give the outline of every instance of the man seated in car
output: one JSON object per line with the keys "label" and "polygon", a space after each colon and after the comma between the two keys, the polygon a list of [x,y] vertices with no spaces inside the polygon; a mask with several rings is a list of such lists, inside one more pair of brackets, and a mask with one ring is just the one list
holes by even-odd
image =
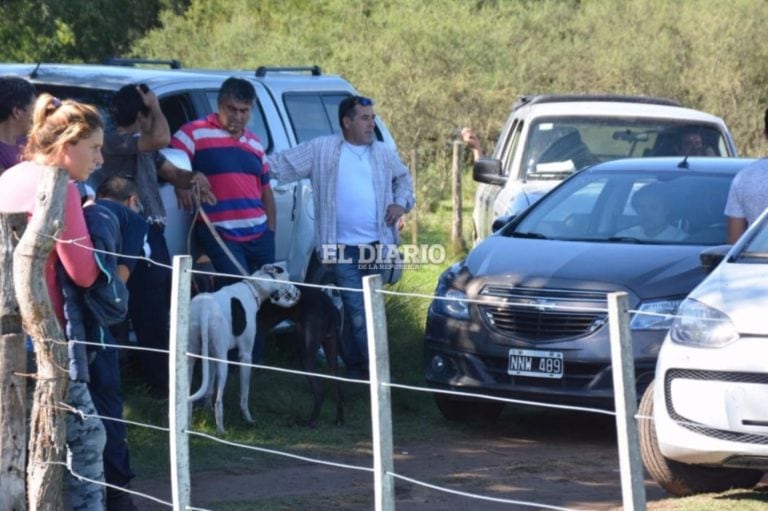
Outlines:
{"label": "man seated in car", "polygon": [[641,240],[666,241],[678,241],[688,237],[686,232],[672,225],[669,220],[671,202],[666,189],[663,184],[656,182],[644,186],[635,192],[631,199],[631,205],[638,215],[639,224],[618,232],[615,236],[622,237],[635,238]]}
{"label": "man seated in car", "polygon": [[681,136],[679,152],[683,155],[690,156],[717,156],[717,155],[713,148],[704,142],[702,135],[699,130],[690,129],[683,132]]}

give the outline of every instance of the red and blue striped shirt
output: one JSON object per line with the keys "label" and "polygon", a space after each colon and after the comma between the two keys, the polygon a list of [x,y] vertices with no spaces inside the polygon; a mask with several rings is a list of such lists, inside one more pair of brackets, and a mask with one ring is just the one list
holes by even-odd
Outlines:
{"label": "red and blue striped shirt", "polygon": [[223,238],[240,242],[252,240],[261,236],[267,228],[267,215],[261,199],[263,190],[269,187],[269,164],[259,138],[247,130],[237,139],[221,127],[217,114],[213,113],[202,119],[187,123],[178,130],[171,141],[171,146],[182,150],[189,156],[193,169],[204,173],[211,184],[211,190],[218,200],[216,205],[203,204],[204,210]]}

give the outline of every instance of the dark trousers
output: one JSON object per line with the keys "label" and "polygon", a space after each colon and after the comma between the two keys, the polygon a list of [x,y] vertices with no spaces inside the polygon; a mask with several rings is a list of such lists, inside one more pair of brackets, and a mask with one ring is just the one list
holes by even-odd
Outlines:
{"label": "dark trousers", "polygon": [[[261,268],[264,264],[273,263],[275,259],[275,234],[268,229],[258,238],[245,242],[238,242],[222,239],[228,249],[238,262],[249,274]],[[196,238],[201,248],[208,256],[217,272],[236,275],[240,275],[240,272],[205,224],[197,223],[194,228]],[[224,278],[218,287],[232,283]]]}
{"label": "dark trousers", "polygon": [[106,442],[103,453],[105,479],[107,483],[119,486],[125,486],[135,475],[131,469],[128,450],[126,425],[122,422],[123,416],[123,400],[120,385],[120,378],[118,352],[115,348],[98,349],[95,353],[95,357],[89,365],[90,381],[88,385],[93,403],[100,416],[118,419],[118,421],[102,420],[103,425],[106,432]]}
{"label": "dark trousers", "polygon": [[[128,281],[129,296],[129,314],[139,347],[169,350],[169,323],[171,276],[171,269],[139,259]],[[141,367],[146,382],[155,392],[168,392],[168,356],[164,353],[138,351],[136,355]],[[162,227],[151,223],[148,230],[147,239],[151,252],[149,259],[158,263],[170,265],[170,258]]]}

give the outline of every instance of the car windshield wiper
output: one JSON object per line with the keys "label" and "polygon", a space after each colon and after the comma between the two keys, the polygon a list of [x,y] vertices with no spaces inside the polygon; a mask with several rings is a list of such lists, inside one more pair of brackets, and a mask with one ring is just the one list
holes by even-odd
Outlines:
{"label": "car windshield wiper", "polygon": [[654,240],[645,240],[634,237],[628,236],[614,236],[606,239],[605,241],[611,242],[624,243],[637,243],[641,244],[648,243],[652,243]]}
{"label": "car windshield wiper", "polygon": [[535,239],[549,239],[545,235],[540,233],[534,232],[525,232],[513,231],[511,234],[512,237],[526,238]]}
{"label": "car windshield wiper", "polygon": [[748,260],[752,259],[755,260],[768,260],[768,252],[743,252],[738,256],[737,261]]}

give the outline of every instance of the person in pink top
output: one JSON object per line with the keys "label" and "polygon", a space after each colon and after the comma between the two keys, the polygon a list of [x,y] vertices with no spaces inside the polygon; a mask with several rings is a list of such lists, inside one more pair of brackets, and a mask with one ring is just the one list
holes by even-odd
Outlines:
{"label": "person in pink top", "polygon": [[[42,94],[35,103],[32,119],[32,125],[24,152],[25,161],[10,168],[0,175],[0,211],[7,212],[25,211],[31,216],[34,211],[37,188],[46,168],[50,166],[66,169],[71,179],[67,187],[62,231],[58,235],[59,239],[46,262],[45,278],[55,312],[64,327],[63,294],[57,283],[56,267],[59,262],[71,280],[80,287],[89,287],[95,282],[99,274],[75,181],[84,181],[96,167],[102,164],[103,122],[99,113],[94,107],[73,101],[61,101],[48,94]],[[88,372],[87,367],[70,375],[66,402],[87,415],[85,420],[73,413],[66,413],[66,438],[72,461],[72,471],[86,479],[81,480],[70,474],[70,493],[72,509],[79,511],[103,510],[105,499],[102,453],[106,439],[103,425],[98,417],[87,386]],[[77,244],[66,242],[77,239]]]}

